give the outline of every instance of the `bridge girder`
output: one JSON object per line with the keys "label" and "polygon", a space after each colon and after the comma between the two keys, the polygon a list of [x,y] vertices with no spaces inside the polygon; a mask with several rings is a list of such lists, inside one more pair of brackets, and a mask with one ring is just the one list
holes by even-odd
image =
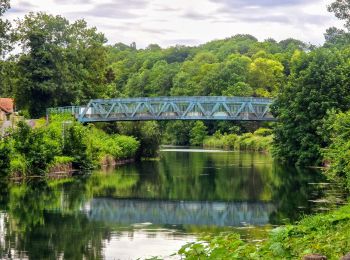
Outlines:
{"label": "bridge girder", "polygon": [[86,108],[80,108],[78,114],[75,114],[79,121],[83,123],[92,122],[125,121],[173,120],[221,120],[244,121],[276,121],[270,112],[270,106],[272,103],[272,99],[264,98],[242,97],[217,97],[209,96],[207,97],[161,97],[139,98],[96,99],[91,100]]}

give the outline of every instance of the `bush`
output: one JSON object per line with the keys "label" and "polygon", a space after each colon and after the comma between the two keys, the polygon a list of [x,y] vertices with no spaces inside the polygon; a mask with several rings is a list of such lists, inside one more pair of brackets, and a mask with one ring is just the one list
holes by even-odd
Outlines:
{"label": "bush", "polygon": [[8,169],[10,165],[10,157],[11,151],[9,142],[5,141],[7,140],[1,140],[0,138],[0,168],[1,170],[6,169]]}
{"label": "bush", "polygon": [[25,122],[19,122],[15,130],[4,140],[0,141],[0,166],[9,170],[17,175],[45,175],[50,167],[57,164],[61,164],[72,163],[74,169],[86,169],[99,166],[102,158],[108,156],[114,161],[135,157],[137,151],[139,147],[139,143],[136,138],[118,135],[109,135],[93,126],[86,127],[73,120],[70,116],[57,116],[52,116],[50,124],[33,129],[28,126]]}
{"label": "bush", "polygon": [[190,135],[190,141],[191,145],[196,146],[202,146],[203,144],[203,142],[207,134],[207,128],[202,121],[197,121],[192,129],[191,128]]}
{"label": "bush", "polygon": [[253,133],[246,133],[240,136],[235,134],[231,134],[227,135],[227,134],[222,135],[220,132],[216,132],[213,136],[204,138],[206,139],[203,142],[204,147],[209,148],[220,148],[226,150],[240,150],[259,151],[263,151],[265,152],[270,151],[273,141],[273,137],[270,129],[259,129]]}
{"label": "bush", "polygon": [[324,163],[329,164],[329,167],[326,171],[326,173],[330,178],[338,180],[340,182],[345,184],[348,190],[350,190],[350,112],[337,114],[334,110],[333,112],[329,113],[327,117],[324,121],[324,128],[330,135],[330,144],[327,148],[323,150],[324,159]]}

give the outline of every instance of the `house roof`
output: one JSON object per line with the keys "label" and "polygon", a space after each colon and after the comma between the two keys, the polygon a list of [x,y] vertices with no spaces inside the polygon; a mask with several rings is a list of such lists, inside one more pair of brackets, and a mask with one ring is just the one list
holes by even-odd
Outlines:
{"label": "house roof", "polygon": [[6,113],[13,113],[14,111],[14,100],[11,98],[0,98],[0,110],[2,110]]}

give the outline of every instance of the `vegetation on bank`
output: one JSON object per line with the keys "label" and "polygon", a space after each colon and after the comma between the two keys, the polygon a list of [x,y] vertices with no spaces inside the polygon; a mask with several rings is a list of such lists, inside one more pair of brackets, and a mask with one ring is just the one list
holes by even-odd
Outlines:
{"label": "vegetation on bank", "polygon": [[208,237],[204,238],[204,242],[199,242],[187,244],[179,250],[179,254],[189,259],[216,259],[214,260],[235,259],[301,259],[304,255],[312,253],[319,253],[326,256],[330,260],[334,259],[338,260],[342,256],[349,253],[350,241],[350,204],[337,210],[328,213],[320,214],[303,219],[296,225],[289,225],[277,228],[271,231],[268,239],[260,242],[247,242],[242,240],[238,234],[231,233],[222,235],[215,237]]}
{"label": "vegetation on bank", "polygon": [[324,120],[322,131],[326,131],[330,133],[329,140],[326,141],[330,143],[328,147],[323,150],[324,160],[328,167],[325,172],[329,178],[336,180],[339,183],[344,184],[344,188],[350,191],[350,111],[344,113],[342,112],[338,113],[334,110],[329,112]]}
{"label": "vegetation on bank", "polygon": [[271,129],[261,128],[252,133],[246,133],[241,135],[235,134],[221,134],[220,132],[216,132],[213,136],[206,137],[203,142],[203,146],[206,148],[218,148],[228,150],[236,150],[253,151],[268,152],[271,150],[272,146],[273,137]]}
{"label": "vegetation on bank", "polygon": [[139,141],[132,137],[121,135],[109,135],[93,126],[83,126],[69,116],[52,116],[51,121],[48,125],[32,129],[24,122],[19,122],[18,126],[8,133],[7,137],[0,140],[0,153],[2,168],[9,169],[10,174],[17,177],[22,177],[30,175],[46,175],[51,168],[63,164],[70,164],[72,168],[81,170],[96,167],[105,164],[113,164],[117,161],[135,157],[140,145]]}

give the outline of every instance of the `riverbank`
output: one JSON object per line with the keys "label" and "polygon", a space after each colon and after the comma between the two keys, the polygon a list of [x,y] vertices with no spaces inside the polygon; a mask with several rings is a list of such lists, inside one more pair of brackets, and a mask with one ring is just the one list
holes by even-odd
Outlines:
{"label": "riverbank", "polygon": [[128,162],[135,159],[137,153],[141,143],[133,137],[115,134],[110,135],[92,125],[88,126],[83,126],[68,116],[52,116],[49,124],[42,123],[40,127],[34,128],[29,127],[25,122],[19,122],[16,128],[10,131],[5,139],[0,140],[0,165],[2,170],[8,177],[18,179],[33,176],[38,176],[54,178],[57,175],[69,176],[74,171],[80,171],[110,165],[108,166],[116,165],[122,162]]}
{"label": "riverbank", "polygon": [[206,137],[203,142],[203,148],[217,148],[227,150],[255,151],[265,152],[269,152],[271,150],[272,146],[273,139],[272,130],[264,128],[260,128],[253,133],[246,133],[241,135],[235,134],[226,134],[216,133],[212,136]]}
{"label": "riverbank", "polygon": [[312,253],[318,253],[327,257],[327,259],[339,259],[350,251],[350,204],[335,210],[313,216],[306,217],[295,225],[289,225],[277,228],[271,231],[269,236],[266,240],[257,242],[246,242],[242,240],[238,234],[232,233],[224,234],[214,237],[205,237],[202,242],[188,244],[179,250],[179,254],[187,259],[301,259],[304,255]]}

